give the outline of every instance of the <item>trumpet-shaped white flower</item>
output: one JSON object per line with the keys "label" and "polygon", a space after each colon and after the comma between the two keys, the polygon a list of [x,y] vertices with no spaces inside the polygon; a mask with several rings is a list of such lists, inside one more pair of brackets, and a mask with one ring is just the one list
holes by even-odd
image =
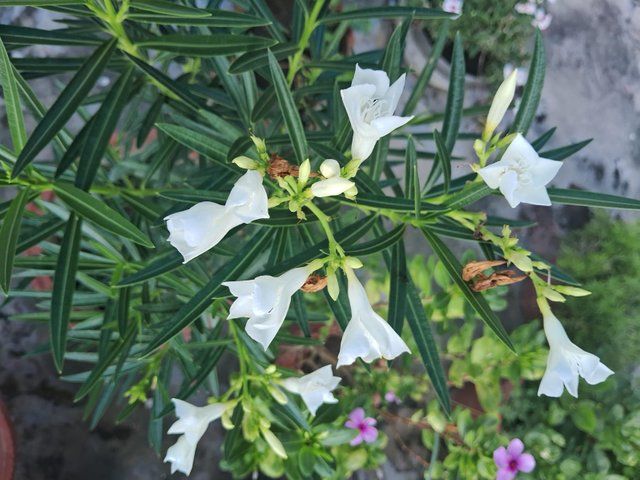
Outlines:
{"label": "trumpet-shaped white flower", "polygon": [[263,346],[266,350],[283,323],[289,308],[292,296],[305,282],[312,271],[308,266],[293,269],[277,277],[269,276],[260,276],[252,280],[224,282],[236,299],[230,308],[228,319],[248,317],[248,321],[245,328],[248,335]]}
{"label": "trumpet-shaped white flower", "polygon": [[378,358],[392,359],[405,352],[410,352],[409,348],[397,333],[393,330],[389,324],[374,311],[369,302],[364,288],[351,268],[345,268],[348,281],[348,295],[352,317],[343,334],[338,357],[337,367],[352,364],[359,356],[366,362],[370,362]]}
{"label": "trumpet-shaped white flower", "polygon": [[263,218],[269,218],[268,211],[268,198],[262,182],[262,177],[257,171],[249,170],[234,185],[224,206],[208,201],[198,203],[187,210],[168,215],[165,219],[170,234],[168,241],[184,256],[184,264],[207,251],[216,245],[226,236],[229,231],[239,225]]}
{"label": "trumpet-shaped white flower", "polygon": [[372,152],[378,140],[411,120],[413,116],[405,117],[395,116],[394,112],[397,106],[404,88],[405,78],[405,73],[391,85],[388,75],[383,71],[361,69],[357,64],[351,87],[341,90],[341,96],[353,130],[353,137],[351,149],[352,157],[360,161],[366,160]]}
{"label": "trumpet-shaped white flower", "polygon": [[175,398],[171,400],[174,404],[178,420],[172,424],[167,433],[170,434],[182,434],[174,445],[168,449],[164,462],[171,462],[171,472],[180,471],[189,476],[192,467],[197,445],[207,428],[209,423],[221,417],[229,405],[218,403],[208,405],[203,407],[199,407],[192,405],[187,402]]}
{"label": "trumpet-shaped white flower", "polygon": [[320,170],[325,179],[315,183],[311,186],[311,190],[314,196],[319,197],[325,197],[339,195],[348,191],[355,186],[354,182],[340,176],[340,165],[335,159],[327,159],[320,165]]}
{"label": "trumpet-shaped white flower", "polygon": [[511,207],[514,208],[522,202],[535,205],[552,205],[545,186],[555,177],[562,165],[562,162],[541,158],[533,148],[522,135],[518,134],[506,150],[501,160],[477,171],[489,187],[493,189],[499,188]]}
{"label": "trumpet-shaped white flower", "polygon": [[333,375],[331,365],[327,365],[311,373],[298,378],[292,377],[282,381],[283,387],[293,393],[299,394],[312,415],[315,415],[318,408],[324,403],[337,403],[338,401],[331,392],[337,387],[341,380],[341,378]]}
{"label": "trumpet-shaped white flower", "polygon": [[549,308],[543,308],[544,329],[550,349],[546,369],[538,390],[538,395],[544,395],[552,397],[560,397],[565,387],[572,396],[578,398],[578,385],[580,375],[591,385],[600,383],[614,373],[600,361],[598,357],[581,349],[571,342],[559,320],[552,313]]}

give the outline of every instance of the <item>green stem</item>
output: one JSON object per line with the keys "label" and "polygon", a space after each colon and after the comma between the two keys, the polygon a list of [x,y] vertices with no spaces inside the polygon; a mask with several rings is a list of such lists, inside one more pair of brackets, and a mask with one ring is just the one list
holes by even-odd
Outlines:
{"label": "green stem", "polygon": [[341,257],[345,257],[345,253],[342,247],[336,241],[329,223],[329,217],[318,207],[312,202],[310,202],[305,205],[311,212],[315,214],[319,221],[324,231],[329,243],[330,253],[333,255],[337,254]]}
{"label": "green stem", "polygon": [[291,85],[299,69],[304,51],[307,47],[310,37],[317,25],[317,20],[321,9],[325,0],[316,0],[312,10],[305,22],[305,27],[298,43],[298,49],[292,58],[289,63],[289,69],[287,79],[288,84]]}

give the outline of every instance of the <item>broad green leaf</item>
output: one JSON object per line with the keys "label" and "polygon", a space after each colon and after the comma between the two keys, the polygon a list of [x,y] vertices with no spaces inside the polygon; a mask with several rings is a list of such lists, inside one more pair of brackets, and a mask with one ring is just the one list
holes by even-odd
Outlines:
{"label": "broad green leaf", "polygon": [[448,415],[451,411],[451,403],[445,375],[440,359],[436,343],[417,289],[410,279],[407,288],[407,308],[406,317],[421,356],[424,365],[434,388],[438,401],[443,409]]}
{"label": "broad green leaf", "polygon": [[103,42],[100,38],[79,34],[69,29],[49,30],[43,30],[35,28],[26,27],[11,25],[0,25],[0,36],[5,45],[17,45],[21,46],[34,45],[51,45],[74,46],[88,46],[99,45]]}
{"label": "broad green leaf", "polygon": [[149,48],[189,56],[206,56],[229,55],[254,50],[266,48],[275,44],[275,40],[267,38],[245,35],[215,34],[208,35],[184,34],[168,34],[137,42],[137,45],[144,48]]}
{"label": "broad green leaf", "polygon": [[27,166],[61,129],[87,95],[102,71],[107,62],[114,51],[117,43],[115,38],[106,42],[94,52],[71,80],[41,121],[37,125],[20,154],[12,171],[12,178],[14,178]]}
{"label": "broad green leaf", "polygon": [[572,205],[599,208],[610,208],[626,210],[640,210],[640,200],[613,195],[592,192],[573,189],[549,188],[547,190],[552,203],[557,204]]}
{"label": "broad green leaf", "polygon": [[194,131],[191,129],[178,125],[161,123],[155,125],[161,130],[175,140],[184,145],[188,148],[212,160],[217,164],[235,172],[239,171],[235,165],[227,162],[227,157],[228,147],[213,138]]}
{"label": "broad green leaf", "polygon": [[448,247],[431,231],[425,226],[422,231],[427,240],[454,282],[462,292],[466,299],[480,317],[487,325],[508,348],[515,352],[515,349],[504,327],[487,302],[481,294],[472,291],[469,286],[462,278],[462,266]]}
{"label": "broad green leaf", "polygon": [[439,164],[443,174],[443,180],[444,194],[448,193],[451,180],[451,162],[450,153],[445,144],[444,140],[438,130],[434,130],[434,139],[436,144],[437,150],[436,162]]}
{"label": "broad green leaf", "polygon": [[320,19],[320,23],[328,24],[333,23],[337,23],[349,20],[368,20],[376,18],[390,18],[413,17],[414,20],[423,20],[449,18],[455,17],[454,15],[439,9],[411,7],[391,6],[393,7],[382,7],[362,8],[336,13],[329,14]]}
{"label": "broad green leaf", "polygon": [[207,17],[211,16],[211,12],[201,9],[185,6],[173,1],[165,0],[131,0],[130,6],[136,9],[148,11],[161,14],[171,15],[179,17],[187,17],[192,18]]}
{"label": "broad green leaf", "polygon": [[30,194],[29,188],[24,188],[18,193],[11,203],[8,211],[3,220],[0,230],[0,287],[6,295],[9,291],[11,276],[19,236],[23,213],[25,207],[28,201]]}
{"label": "broad green leaf", "polygon": [[98,199],[90,194],[70,184],[62,182],[56,182],[53,186],[54,191],[62,201],[68,205],[74,212],[116,235],[124,237],[149,248],[154,248],[154,245],[147,236],[128,220],[117,212],[106,205],[103,201]]}
{"label": "broad green leaf", "polygon": [[388,232],[376,235],[376,238],[370,241],[354,245],[350,247],[346,248],[346,253],[351,256],[359,257],[374,254],[393,246],[401,240],[405,230],[405,224],[400,224]]}
{"label": "broad green leaf", "polygon": [[576,153],[581,150],[590,143],[591,143],[592,139],[590,139],[579,142],[540,153],[541,157],[558,161],[563,160]]}
{"label": "broad green leaf", "polygon": [[158,14],[128,13],[127,19],[133,21],[143,23],[154,23],[162,25],[189,26],[214,27],[231,28],[251,28],[269,25],[269,21],[258,17],[237,12],[218,9],[213,11],[211,16],[205,17],[186,17]]}
{"label": "broad green leaf", "polygon": [[131,81],[133,77],[133,66],[130,66],[119,78],[114,84],[91,123],[87,133],[87,139],[84,143],[80,155],[80,159],[76,175],[75,184],[80,189],[87,190],[92,184],[117,123],[121,113],[125,106],[131,92]]}
{"label": "broad green leaf", "polygon": [[[456,141],[459,130],[461,118],[463,114],[465,71],[465,60],[461,37],[459,31],[455,38],[451,63],[451,69],[447,101],[443,118],[442,133],[443,144],[448,152],[452,151]],[[431,189],[442,173],[443,171],[441,162],[435,162],[432,168],[423,188],[423,194],[427,193]]]}
{"label": "broad green leaf", "polygon": [[399,334],[401,334],[403,327],[406,312],[407,296],[407,288],[409,280],[404,242],[401,241],[392,246],[391,253],[391,257],[389,269],[390,271],[390,285],[388,315],[388,321],[392,328]]}
{"label": "broad green leaf", "polygon": [[276,59],[270,51],[268,55],[271,75],[281,112],[283,116],[295,155],[298,164],[301,164],[304,160],[308,158],[308,150],[303,126],[296,106],[283,73]]}
{"label": "broad green leaf", "polygon": [[264,229],[254,234],[252,241],[246,244],[237,255],[217,270],[206,285],[202,288],[172,316],[163,330],[151,340],[142,355],[150,353],[172,338],[199,317],[211,304],[214,298],[222,296],[227,289],[220,283],[237,279],[247,267],[251,265],[257,257],[263,253],[275,230]]}
{"label": "broad green leaf", "polygon": [[[253,71],[259,68],[269,66],[268,49],[249,51],[241,55],[232,62],[229,68],[229,73],[233,74],[237,74],[249,71]],[[270,49],[271,52],[277,60],[281,60],[295,53],[298,48],[297,44],[289,43],[279,44]]]}
{"label": "broad green leaf", "polygon": [[441,57],[448,35],[451,22],[445,20],[439,28],[435,43],[433,45],[429,57],[420,73],[410,96],[405,105],[402,115],[407,116],[413,113],[418,103],[422,97],[437,64]]}
{"label": "broad green leaf", "polygon": [[545,73],[545,51],[541,31],[536,31],[535,45],[529,70],[528,79],[522,97],[511,131],[526,134],[535,116],[542,92]]}
{"label": "broad green leaf", "polygon": [[19,94],[18,88],[11,63],[5,47],[0,39],[0,83],[2,86],[3,97],[7,114],[7,120],[15,153],[19,154],[26,142],[27,137]]}
{"label": "broad green leaf", "polygon": [[73,212],[69,217],[58,257],[54,275],[50,322],[51,344],[55,366],[58,372],[62,372],[69,323],[73,297],[75,289],[76,277],[80,247],[82,220]]}

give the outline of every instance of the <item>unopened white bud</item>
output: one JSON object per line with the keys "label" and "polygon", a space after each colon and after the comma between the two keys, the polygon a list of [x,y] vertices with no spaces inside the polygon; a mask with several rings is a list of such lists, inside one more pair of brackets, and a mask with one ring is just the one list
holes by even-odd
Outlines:
{"label": "unopened white bud", "polygon": [[499,87],[494,97],[488,114],[483,137],[485,139],[489,139],[502,120],[514,97],[516,88],[517,70],[514,70],[502,83]]}
{"label": "unopened white bud", "polygon": [[340,175],[340,166],[338,162],[334,159],[327,159],[322,162],[320,168],[320,172],[325,178],[329,178],[336,177]]}

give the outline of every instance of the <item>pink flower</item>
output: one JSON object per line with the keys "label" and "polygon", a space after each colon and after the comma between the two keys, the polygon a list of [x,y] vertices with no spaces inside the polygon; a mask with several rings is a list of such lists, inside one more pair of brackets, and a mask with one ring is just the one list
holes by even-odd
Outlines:
{"label": "pink flower", "polygon": [[463,2],[462,0],[444,0],[442,5],[442,9],[447,12],[457,14],[461,14],[462,10]]}
{"label": "pink flower", "polygon": [[363,442],[367,443],[371,443],[375,441],[378,435],[378,430],[374,427],[377,423],[375,419],[370,417],[365,417],[365,413],[364,409],[359,407],[355,409],[349,414],[349,418],[345,424],[345,427],[359,431],[358,435],[350,442],[350,446],[356,446]]}
{"label": "pink flower", "polygon": [[399,404],[400,403],[400,399],[396,396],[395,392],[390,390],[391,391],[386,392],[384,397],[386,402],[389,403],[395,403]]}
{"label": "pink flower", "polygon": [[530,454],[524,452],[524,444],[520,439],[516,438],[511,440],[507,448],[502,446],[496,449],[493,454],[494,461],[498,469],[496,480],[513,480],[519,472],[530,473],[535,467],[536,463],[534,457]]}

